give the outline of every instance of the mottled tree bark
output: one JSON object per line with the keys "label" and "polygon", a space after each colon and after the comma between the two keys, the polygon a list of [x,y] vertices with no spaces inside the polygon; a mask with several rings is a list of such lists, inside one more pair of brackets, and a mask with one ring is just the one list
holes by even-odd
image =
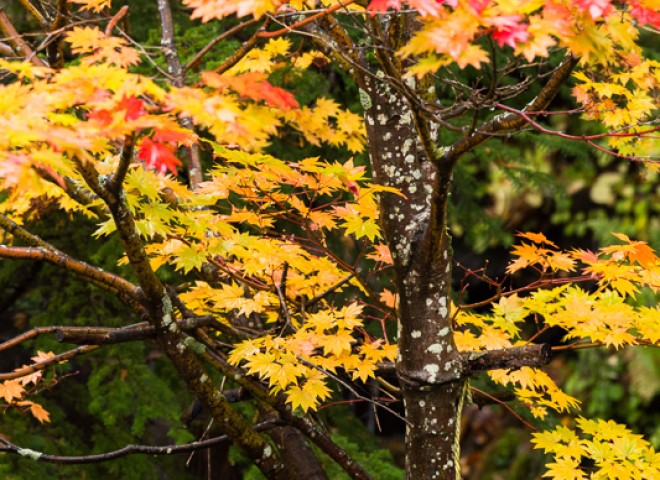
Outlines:
{"label": "mottled tree bark", "polygon": [[365,111],[370,157],[376,181],[381,184],[398,188],[406,196],[384,195],[381,201],[381,224],[395,263],[397,289],[399,293],[398,332],[399,356],[397,360],[397,372],[402,388],[408,424],[406,436],[406,469],[408,478],[455,478],[459,418],[464,390],[460,357],[455,347],[451,333],[450,304],[451,265],[450,238],[446,230],[446,207],[449,185],[449,172],[440,169],[437,160],[430,157],[420,143],[411,107],[402,95],[396,92],[377,76],[365,79],[361,93]]}

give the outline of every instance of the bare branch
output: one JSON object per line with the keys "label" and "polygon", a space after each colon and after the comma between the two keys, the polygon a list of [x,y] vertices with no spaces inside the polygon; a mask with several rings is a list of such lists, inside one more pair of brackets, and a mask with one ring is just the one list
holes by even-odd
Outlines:
{"label": "bare branch", "polygon": [[15,55],[15,53],[11,46],[3,42],[0,42],[0,55],[7,57],[10,57]]}
{"label": "bare branch", "polygon": [[42,27],[46,27],[49,23],[47,21],[38,9],[28,0],[19,0],[19,2],[23,7]]}
{"label": "bare branch", "polygon": [[220,42],[228,38],[243,29],[258,23],[258,19],[251,19],[251,20],[241,23],[224,32],[212,40],[197,53],[183,68],[184,73],[189,70],[197,68],[205,55],[216,45]]}
{"label": "bare branch", "polygon": [[69,12],[67,0],[58,0],[56,9],[57,11],[55,18],[51,23],[49,27],[49,37],[54,38],[54,40],[48,43],[47,48],[48,57],[51,67],[56,68],[60,68],[64,66],[63,42],[63,38],[61,35],[52,33],[65,26],[67,17]]}
{"label": "bare branch", "polygon": [[22,37],[18,33],[4,10],[0,8],[0,28],[9,42],[12,46],[14,50],[27,60],[31,61],[35,65],[41,67],[47,67],[48,65],[40,58],[36,54]]}
{"label": "bare branch", "polygon": [[[494,135],[518,129],[527,123],[525,119],[513,113],[497,116],[488,122],[472,135],[463,137],[445,152],[441,161],[450,167],[465,153],[473,149],[490,138]],[[554,71],[535,99],[527,106],[525,110],[537,111],[546,109],[578,63],[579,59],[569,54]]]}
{"label": "bare branch", "polygon": [[24,241],[29,245],[37,247],[41,247],[49,250],[56,251],[56,248],[47,242],[46,242],[39,237],[29,232],[24,228],[16,223],[8,217],[1,213],[0,214],[0,228],[17,238]]}
{"label": "bare branch", "polygon": [[213,72],[220,74],[225,72],[235,65],[256,46],[260,37],[257,35],[262,31],[270,24],[270,20],[268,17],[263,23],[256,33],[247,40],[241,44],[237,50],[219,66],[214,69]]}
{"label": "bare branch", "polygon": [[73,258],[57,250],[53,250],[42,247],[11,247],[0,245],[0,257],[15,260],[28,260],[45,261],[87,280],[97,286],[118,296],[121,301],[136,308],[138,299],[138,290],[135,285],[121,277],[94,266]]}
{"label": "bare branch", "polygon": [[[156,337],[157,329],[147,322],[142,323],[120,328],[71,327],[57,327],[57,331],[48,333],[56,333],[58,341],[65,343],[96,345],[106,345],[146,339]],[[205,317],[188,318],[176,321],[176,324],[184,331],[193,330],[197,328],[211,325],[218,323],[215,318],[209,316]]]}
{"label": "bare branch", "polygon": [[548,344],[535,344],[518,347],[480,352],[473,352],[465,353],[463,357],[465,364],[465,373],[470,373],[500,369],[517,369],[524,366],[539,367],[549,363],[552,356],[552,347]]}
{"label": "bare branch", "polygon": [[115,194],[118,194],[122,187],[122,185],[133,157],[134,149],[134,135],[127,135],[124,140],[120,155],[119,164],[115,173],[112,177],[109,183],[108,188],[112,189]]}
{"label": "bare branch", "polygon": [[[0,436],[0,442],[5,446],[0,448],[0,452],[16,454],[41,462],[70,465],[99,463],[135,454],[158,455],[167,455],[185,453],[206,449],[231,440],[227,434],[206,440],[181,445],[151,446],[147,445],[127,445],[120,449],[100,454],[76,456],[69,456],[51,455],[18,446]],[[281,425],[282,421],[278,419],[273,419],[253,425],[252,429],[258,432],[265,431]]]}
{"label": "bare branch", "polygon": [[[161,21],[161,43],[164,49],[164,53],[168,67],[168,71],[172,78],[175,86],[180,87],[184,86],[184,79],[185,71],[181,64],[180,58],[176,49],[172,13],[169,0],[157,0]],[[194,189],[203,179],[199,148],[196,144],[187,147],[188,157],[188,169],[190,186]],[[192,131],[193,129],[193,123],[191,117],[184,117],[179,121],[183,126]]]}
{"label": "bare branch", "polygon": [[100,347],[96,345],[84,345],[57,355],[48,359],[16,370],[8,373],[0,374],[0,381],[10,380],[22,377],[47,368],[58,363],[64,362],[83,354],[99,349]]}
{"label": "bare branch", "polygon": [[341,9],[355,2],[357,0],[347,0],[344,2],[338,1],[338,4],[333,5],[322,11],[285,27],[279,30],[267,32],[263,31],[258,33],[258,36],[262,38],[272,38],[293,32],[297,29],[331,14],[337,10]]}

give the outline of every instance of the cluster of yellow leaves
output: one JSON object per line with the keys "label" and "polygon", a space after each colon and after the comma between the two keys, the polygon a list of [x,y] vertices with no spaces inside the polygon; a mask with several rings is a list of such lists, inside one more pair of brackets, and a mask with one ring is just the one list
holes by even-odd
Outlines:
{"label": "cluster of yellow leaves", "polygon": [[285,392],[288,402],[295,408],[315,410],[321,401],[330,397],[330,390],[327,385],[327,372],[336,374],[338,369],[342,369],[355,380],[365,381],[369,378],[373,378],[377,363],[386,360],[393,360],[396,354],[396,346],[384,344],[381,340],[370,342],[367,337],[359,347],[353,332],[363,326],[360,317],[363,308],[357,304],[351,304],[338,310],[326,309],[292,319],[296,332],[286,337],[268,336],[242,342],[234,349],[229,357],[229,362],[236,365],[243,364],[249,374],[258,375],[262,380],[267,381],[273,393]]}
{"label": "cluster of yellow leaves", "polygon": [[578,261],[584,265],[583,272],[598,280],[600,287],[599,292],[605,292],[608,288],[625,298],[635,294],[642,287],[647,287],[656,292],[660,291],[660,259],[646,242],[632,240],[624,234],[617,233],[612,234],[624,243],[601,248],[599,254],[582,250],[576,250],[569,252],[561,252],[541,234],[533,234],[525,233],[518,236],[532,241],[532,244],[524,244],[514,247],[513,253],[518,257],[507,268],[507,273],[514,273],[522,268],[533,267],[543,274],[560,271],[571,272],[575,270]]}
{"label": "cluster of yellow leaves", "polygon": [[[197,314],[212,314],[231,323],[238,316],[256,316],[269,328],[282,318],[282,303],[275,289],[283,285],[285,299],[294,333],[284,336],[267,333],[238,345],[229,358],[235,365],[244,360],[248,373],[258,375],[269,383],[274,392],[283,391],[294,408],[313,409],[330,395],[324,372],[335,372],[339,367],[362,381],[373,376],[377,362],[394,358],[396,347],[366,338],[357,347],[354,332],[362,327],[361,307],[354,304],[339,310],[324,305],[314,313],[305,313],[300,307],[301,299],[312,299],[330,289],[339,292],[344,288],[336,286],[351,275],[329,257],[315,253],[324,246],[326,232],[339,229],[358,238],[372,240],[378,235],[376,193],[387,189],[364,184],[364,168],[354,166],[352,162],[330,164],[312,158],[293,163],[284,162],[267,155],[230,150],[215,145],[216,153],[223,161],[212,170],[212,179],[200,185],[195,194],[170,216],[177,224],[167,241],[148,245],[152,260],[171,263],[187,272],[212,259],[225,270],[227,278],[244,278],[244,282],[228,282],[216,288],[199,281],[180,297]],[[317,239],[317,247],[281,232],[287,223]],[[386,249],[381,246],[375,250],[380,261],[388,261]],[[277,223],[277,235],[267,236],[262,235]],[[232,198],[240,199],[240,207],[231,203]],[[257,228],[258,235],[249,233],[251,227]],[[345,285],[360,285],[353,280]],[[226,210],[217,208],[224,203]]]}
{"label": "cluster of yellow leaves", "polygon": [[66,37],[71,46],[72,54],[85,55],[82,60],[82,64],[108,63],[116,65],[120,67],[128,67],[140,63],[140,55],[136,50],[128,46],[128,42],[122,38],[111,36],[107,36],[97,28],[91,27],[74,27],[71,31],[67,33]]}
{"label": "cluster of yellow leaves", "polygon": [[[41,404],[23,398],[28,393],[26,389],[31,383],[34,387],[42,381],[43,371],[39,370],[30,374],[11,380],[0,382],[0,398],[3,398],[7,406],[22,409],[28,409],[33,416],[41,423],[50,422],[50,418],[49,414]],[[37,363],[53,357],[55,353],[49,352],[38,351],[38,354],[30,358]],[[23,365],[15,370],[19,370],[27,366]]]}
{"label": "cluster of yellow leaves", "polygon": [[580,82],[573,90],[574,96],[583,107],[587,118],[598,120],[610,131],[616,131],[617,135],[608,137],[609,145],[625,155],[637,154],[651,157],[657,154],[660,148],[656,135],[635,135],[649,130],[649,123],[657,117],[658,106],[656,93],[660,85],[660,62],[642,57],[641,49],[637,48],[634,52],[621,55],[627,60],[618,68],[614,67],[604,68],[599,72],[588,75],[583,72],[575,72],[574,77]]}
{"label": "cluster of yellow leaves", "polygon": [[[564,341],[599,344],[618,349],[625,345],[644,344],[660,345],[660,308],[636,306],[625,301],[632,299],[641,288],[647,287],[660,292],[660,260],[645,242],[634,241],[621,234],[614,234],[623,244],[602,248],[598,254],[584,251],[563,252],[541,234],[523,233],[519,237],[531,241],[514,247],[513,252],[516,257],[510,264],[507,271],[513,273],[524,268],[535,268],[542,277],[535,287],[526,288],[526,295],[510,294],[493,303],[490,314],[481,315],[461,310],[456,314],[456,323],[463,328],[455,333],[455,340],[459,349],[466,351],[479,351],[508,348],[526,343],[519,325],[532,317],[545,328],[559,327],[567,331]],[[513,383],[518,398],[531,407],[534,415],[544,417],[546,406],[561,411],[577,405],[577,401],[563,393],[545,373],[537,369],[523,368],[515,372],[495,371],[490,373],[491,379],[502,384]],[[582,274],[577,280],[597,280],[599,287],[591,291],[562,280],[563,285],[547,289],[553,284],[542,279],[560,272],[565,275],[575,271],[582,264]]]}
{"label": "cluster of yellow leaves", "polygon": [[[346,287],[360,285],[342,265],[324,253],[326,233],[338,230],[347,235],[372,241],[379,236],[377,194],[395,192],[388,188],[371,185],[364,180],[365,171],[351,162],[329,163],[310,158],[293,163],[280,160],[268,155],[228,149],[208,140],[220,160],[211,171],[211,178],[192,192],[173,179],[136,166],[127,173],[125,184],[127,202],[136,216],[136,226],[147,242],[146,249],[154,269],[168,263],[185,273],[213,264],[218,270],[213,282],[197,281],[179,297],[197,315],[211,315],[228,324],[236,325],[238,317],[250,318],[253,325],[264,325],[265,331],[252,330],[253,338],[238,346],[231,355],[233,364],[245,359],[248,372],[267,380],[275,391],[284,391],[293,407],[314,408],[330,394],[322,371],[334,372],[341,367],[356,379],[364,380],[373,376],[377,363],[394,357],[396,347],[365,336],[357,345],[356,329],[362,329],[361,308],[355,304],[336,311],[325,299],[310,313],[299,306],[329,290],[340,292]],[[392,264],[387,246],[378,244],[370,257],[382,265]],[[280,334],[283,309],[282,294],[294,333],[284,336]],[[102,175],[114,171],[117,159],[113,157],[97,165]],[[108,234],[116,227],[109,219],[97,230],[96,235]],[[170,192],[177,201],[176,206],[169,203],[162,192]],[[294,235],[296,231],[307,235],[307,241]]]}
{"label": "cluster of yellow leaves", "polygon": [[[456,316],[456,323],[462,328],[454,333],[454,339],[460,351],[479,351],[509,348],[523,344],[521,337],[522,333],[518,325],[526,321],[531,312],[524,299],[514,295],[502,298],[492,305],[492,315],[479,315],[460,310]],[[513,385],[516,397],[530,408],[532,414],[539,418],[544,418],[548,407],[558,411],[565,411],[579,405],[578,400],[564,393],[546,373],[539,368],[523,367],[515,371],[495,370],[489,372],[490,379],[504,386]]]}
{"label": "cluster of yellow leaves", "polygon": [[[533,434],[535,447],[554,456],[554,463],[547,464],[548,470],[543,476],[557,480],[609,479],[630,480],[655,479],[660,477],[660,456],[648,442],[625,427],[612,421],[593,420],[578,417],[577,426],[581,433],[564,426],[560,426],[553,430]],[[583,462],[586,458],[593,462],[593,467],[585,468]]]}

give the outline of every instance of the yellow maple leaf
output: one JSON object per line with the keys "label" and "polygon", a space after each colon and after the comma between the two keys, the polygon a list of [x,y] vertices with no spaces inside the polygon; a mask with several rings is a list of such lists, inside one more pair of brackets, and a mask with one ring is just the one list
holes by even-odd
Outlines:
{"label": "yellow maple leaf", "polygon": [[23,387],[18,379],[14,380],[7,380],[1,383],[0,384],[0,397],[3,397],[7,403],[12,403],[15,399],[19,399],[24,395],[25,391]]}
{"label": "yellow maple leaf", "polygon": [[316,397],[307,393],[303,388],[297,385],[289,387],[286,391],[286,402],[290,404],[294,410],[299,408],[306,412],[310,409],[315,410],[318,403]]}
{"label": "yellow maple leaf", "polygon": [[548,471],[542,475],[544,477],[551,478],[555,480],[582,480],[588,478],[580,468],[580,460],[572,458],[560,458],[554,463],[548,463],[547,465]]}
{"label": "yellow maple leaf", "polygon": [[365,218],[358,216],[350,216],[352,217],[345,218],[340,226],[345,229],[346,234],[353,234],[356,239],[367,237],[372,243],[377,238],[381,237],[379,225],[375,219]]}
{"label": "yellow maple leaf", "polygon": [[388,307],[393,309],[397,308],[398,300],[398,295],[387,289],[384,289],[379,295],[379,300]]}
{"label": "yellow maple leaf", "polygon": [[331,354],[340,355],[351,350],[351,345],[354,340],[349,332],[344,331],[331,335],[327,335],[319,339],[319,346],[321,346],[325,355]]}
{"label": "yellow maple leaf", "polygon": [[41,423],[50,422],[50,417],[49,412],[44,409],[42,405],[31,401],[20,401],[15,404],[21,407],[28,406],[32,415]]}
{"label": "yellow maple leaf", "polygon": [[110,8],[112,0],[68,0],[69,2],[81,5],[81,8],[87,10],[91,10],[97,13],[101,11],[106,8]]}

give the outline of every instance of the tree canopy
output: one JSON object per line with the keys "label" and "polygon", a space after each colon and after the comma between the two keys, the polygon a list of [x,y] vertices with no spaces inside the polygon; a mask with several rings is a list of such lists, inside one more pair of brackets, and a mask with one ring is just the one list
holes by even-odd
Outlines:
{"label": "tree canopy", "polygon": [[[580,404],[545,367],[555,355],[604,348],[623,358],[623,348],[655,349],[660,342],[660,259],[648,242],[620,232],[610,237],[612,244],[589,248],[568,248],[541,232],[516,232],[511,261],[500,273],[461,265],[464,282],[453,279],[452,231],[475,229],[451,201],[452,189],[470,169],[497,162],[514,178],[518,160],[497,156],[524,155],[525,142],[552,142],[644,171],[650,179],[657,174],[658,65],[650,39],[660,27],[657,1],[560,0],[388,0],[360,1],[186,0],[183,14],[166,0],[156,0],[158,36],[131,27],[132,3],[104,0],[22,1],[13,9],[0,8],[2,84],[0,88],[0,227],[5,232],[0,259],[38,267],[10,271],[3,280],[17,300],[37,277],[44,288],[25,297],[31,311],[47,311],[31,329],[17,328],[0,346],[0,351],[22,351],[26,361],[0,372],[0,393],[6,413],[16,422],[66,425],[75,401],[84,402],[94,429],[96,451],[62,452],[45,429],[24,445],[2,430],[0,451],[47,464],[96,464],[139,453],[165,455],[199,450],[230,442],[238,463],[253,465],[241,474],[277,479],[335,478],[338,467],[350,478],[460,479],[462,411],[476,396],[500,405],[532,429],[532,445],[547,454],[544,478],[655,478],[660,475],[660,457],[651,443],[622,424],[581,414]],[[382,471],[345,437],[333,436],[318,415],[356,401],[405,423],[405,464]],[[196,442],[179,417],[190,397],[194,398],[186,423],[205,412],[214,426],[212,438]],[[158,420],[168,424],[159,444],[131,446],[131,435],[141,435]],[[88,390],[84,397],[50,402],[48,396],[85,376]],[[314,84],[330,74],[341,87],[318,92]],[[476,280],[486,285],[488,294],[473,301],[468,287]],[[533,161],[525,164],[526,176],[540,175]]]}

